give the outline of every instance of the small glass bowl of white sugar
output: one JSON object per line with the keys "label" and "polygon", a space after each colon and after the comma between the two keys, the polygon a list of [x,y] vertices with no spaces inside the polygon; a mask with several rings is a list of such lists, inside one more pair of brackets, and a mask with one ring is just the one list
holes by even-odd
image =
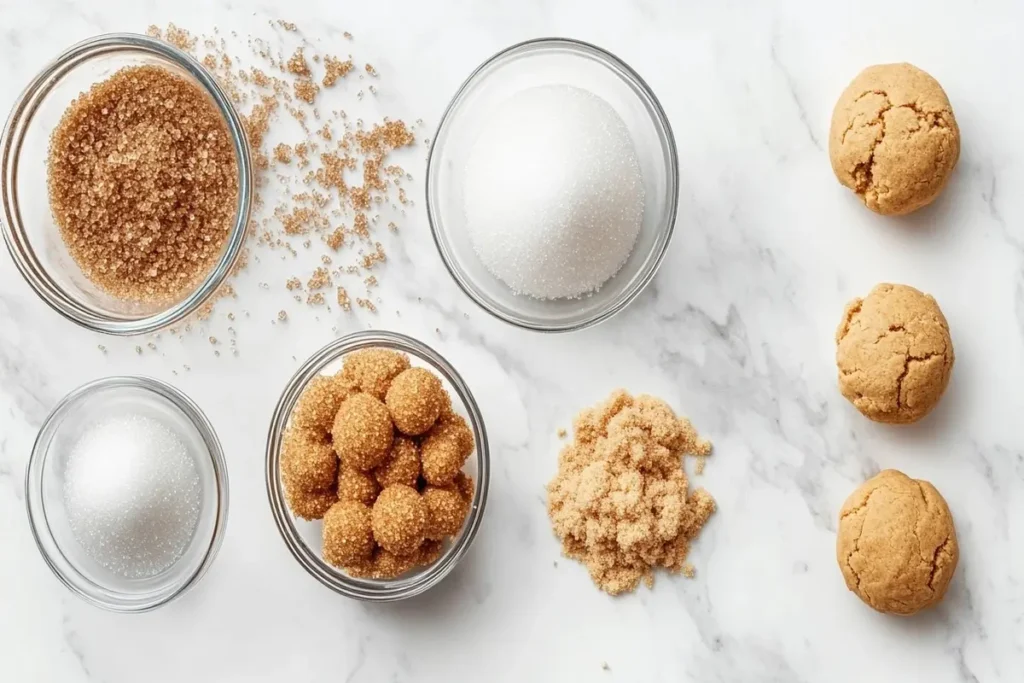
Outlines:
{"label": "small glass bowl of white sugar", "polygon": [[493,56],[471,74],[447,107],[431,145],[426,182],[428,215],[435,243],[449,272],[469,297],[494,316],[524,328],[548,332],[576,330],[600,322],[626,307],[652,280],[665,255],[672,236],[678,204],[678,159],[673,135],[664,110],[647,84],[623,61],[596,46],[570,39],[546,38],[517,44]]}
{"label": "small glass bowl of white sugar", "polygon": [[26,476],[26,498],[31,529],[43,558],[59,580],[73,592],[94,605],[116,612],[142,612],[152,610],[182,595],[203,576],[217,554],[225,527],[228,503],[227,473],[223,453],[213,428],[198,407],[180,391],[160,381],[143,377],[112,377],[91,382],[69,393],[43,423],[31,455]]}

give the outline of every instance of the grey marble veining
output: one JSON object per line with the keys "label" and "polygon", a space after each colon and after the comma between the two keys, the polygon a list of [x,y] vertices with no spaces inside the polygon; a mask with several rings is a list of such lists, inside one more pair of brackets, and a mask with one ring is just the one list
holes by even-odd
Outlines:
{"label": "grey marble veining", "polygon": [[[429,136],[454,89],[481,60],[513,42],[543,35],[567,35],[600,44],[629,62],[656,91],[674,127],[682,167],[677,237],[654,284],[627,310],[599,327],[568,335],[534,335],[493,321],[462,295],[438,260],[423,213],[423,145],[399,160],[415,176],[400,236],[382,235],[390,258],[380,277],[381,312],[329,313],[293,304],[279,283],[301,269],[261,250],[220,312],[188,335],[111,340],[76,329],[36,300],[4,251],[0,261],[0,681],[134,682],[223,681],[774,681],[788,683],[927,680],[937,683],[1024,681],[1024,432],[1024,198],[1024,133],[1015,114],[1024,95],[1013,70],[1024,61],[1024,15],[1018,2],[866,2],[844,6],[810,2],[589,2],[577,0],[253,4],[195,0],[0,2],[0,105],[6,108],[40,67],[67,46],[92,34],[174,23],[203,34],[219,26],[233,51],[246,56],[245,35],[272,37],[271,17],[296,21],[317,48],[373,63],[382,74],[377,99],[361,103],[373,114],[423,120]],[[387,606],[366,606],[337,597],[305,575],[281,544],[267,508],[262,469],[265,428],[282,387],[303,359],[338,334],[369,327],[394,329],[419,337],[446,355],[469,382],[485,415],[493,453],[491,495],[483,528],[471,553],[446,581],[418,600]],[[179,386],[207,412],[225,446],[233,489],[228,534],[214,568],[194,592],[155,613],[130,618],[100,612],[76,600],[52,577],[36,551],[25,517],[22,484],[27,456],[40,423],[61,395],[90,379],[113,374],[148,374]],[[582,567],[560,557],[544,510],[544,486],[556,469],[557,436],[576,412],[620,386],[665,397],[716,445],[704,475],[692,481],[714,494],[720,508],[693,548],[694,580],[659,576],[655,589],[612,600],[594,589]],[[964,138],[961,162],[945,194],[933,205],[905,219],[870,215],[832,176],[826,149],[831,106],[850,79],[868,63],[909,60],[936,75],[950,96]],[[961,546],[961,566],[942,605],[911,620],[874,614],[846,590],[834,558],[836,511],[855,485],[886,466],[932,481],[950,502]],[[845,302],[887,279],[933,292],[950,321],[958,361],[946,396],[931,418],[905,429],[873,425],[859,416],[836,391],[833,336]],[[240,355],[216,357],[207,337],[228,338],[236,330]],[[289,310],[288,324],[271,324],[281,307]]]}

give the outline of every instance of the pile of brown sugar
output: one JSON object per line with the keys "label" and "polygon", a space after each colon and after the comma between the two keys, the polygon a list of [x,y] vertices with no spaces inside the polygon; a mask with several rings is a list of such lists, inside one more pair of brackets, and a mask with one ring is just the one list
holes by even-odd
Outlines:
{"label": "pile of brown sugar", "polygon": [[465,420],[452,410],[450,397],[434,373],[411,365],[407,355],[384,349],[367,349],[349,354],[337,375],[316,377],[298,399],[282,444],[281,473],[289,506],[294,514],[305,519],[323,519],[323,558],[354,576],[382,579],[394,578],[416,567],[436,562],[447,540],[459,533],[472,505],[474,481],[461,470],[475,446],[473,434]]}
{"label": "pile of brown sugar", "polygon": [[689,546],[716,508],[713,498],[701,488],[688,493],[688,481],[682,466],[682,455],[707,456],[712,445],[700,439],[688,420],[677,417],[665,402],[647,395],[633,396],[619,389],[604,402],[581,412],[574,420],[574,441],[560,452],[558,475],[548,484],[548,512],[556,536],[561,540],[564,554],[585,564],[597,586],[612,595],[634,590],[641,581],[652,588],[655,566],[690,576],[694,570],[686,562]]}
{"label": "pile of brown sugar", "polygon": [[124,300],[148,302],[170,300],[199,283],[217,261],[233,224],[237,206],[238,173],[233,144],[222,116],[197,84],[164,68],[148,65],[123,68],[73,101],[52,133],[47,166],[49,199],[53,216],[72,257],[90,280],[109,294]]}

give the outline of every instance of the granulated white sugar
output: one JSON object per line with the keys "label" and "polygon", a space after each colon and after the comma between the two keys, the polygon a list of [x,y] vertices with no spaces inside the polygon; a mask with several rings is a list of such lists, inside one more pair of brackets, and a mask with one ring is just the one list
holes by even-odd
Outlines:
{"label": "granulated white sugar", "polygon": [[182,438],[158,420],[143,414],[125,414],[102,419],[85,430],[71,448],[65,469],[64,504],[73,534],[88,555],[105,568],[127,579],[142,579],[154,576],[170,567],[185,551],[194,533],[201,506],[201,485],[194,458]]}
{"label": "granulated white sugar", "polygon": [[622,268],[634,248],[643,220],[644,186],[637,154],[625,122],[608,102],[589,91],[566,85],[549,85],[527,89],[509,98],[485,121],[469,153],[465,170],[465,212],[472,246],[486,268],[517,293],[543,299],[578,297],[596,291]]}

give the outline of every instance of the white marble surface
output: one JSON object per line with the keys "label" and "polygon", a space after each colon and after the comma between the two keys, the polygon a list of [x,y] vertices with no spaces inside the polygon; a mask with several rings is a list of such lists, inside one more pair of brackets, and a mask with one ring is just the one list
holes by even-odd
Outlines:
{"label": "white marble surface", "polygon": [[[37,301],[4,252],[0,257],[0,681],[500,681],[1020,681],[1024,676],[1024,437],[1019,425],[1024,406],[1024,201],[1015,189],[1024,181],[1023,93],[1014,70],[1024,62],[1024,14],[1015,2],[737,2],[496,0],[489,2],[269,2],[0,0],[0,110],[45,62],[69,44],[94,34],[175,22],[199,32],[221,28],[266,35],[269,16],[298,21],[308,38],[330,49],[346,29],[356,35],[352,52],[381,70],[380,112],[435,124],[452,91],[481,60],[514,41],[555,33],[592,41],[617,53],[641,73],[660,97],[675,129],[683,170],[678,236],[656,282],[628,311],[596,329],[556,337],[513,330],[474,308],[442,269],[418,201],[400,239],[386,237],[392,256],[381,279],[382,313],[328,316],[295,306],[287,327],[269,323],[288,298],[279,285],[263,292],[257,283],[281,277],[280,267],[256,263],[238,283],[238,356],[215,357],[207,335],[228,336],[224,314],[183,340],[160,339],[157,353],[76,329]],[[300,360],[338,334],[371,326],[416,334],[449,356],[475,390],[491,432],[494,470],[486,521],[469,558],[425,598],[375,607],[347,601],[308,578],[288,554],[271,521],[262,475],[265,428],[281,388]],[[44,416],[63,394],[87,380],[119,373],[143,373],[173,382],[200,403],[218,429],[229,459],[232,501],[227,538],[214,568],[194,592],[156,613],[133,617],[104,613],[77,600],[55,580],[36,553],[24,513],[23,476],[30,445]],[[545,515],[543,486],[556,468],[557,427],[619,385],[664,396],[715,442],[716,453],[702,479],[721,507],[694,548],[695,580],[659,577],[655,590],[613,600],[594,589],[582,567],[560,558]],[[932,72],[948,90],[963,134],[963,154],[952,182],[938,203],[907,219],[886,220],[870,214],[832,178],[825,149],[831,106],[849,79],[867,63],[910,60]],[[883,466],[931,480],[946,496],[957,522],[962,562],[943,605],[914,619],[876,615],[846,591],[833,555],[837,509],[853,487]],[[899,429],[869,424],[836,391],[832,336],[844,303],[882,280],[904,281],[934,293],[950,321],[958,355],[953,380],[941,407],[923,424]],[[423,147],[406,157],[421,196]]]}

